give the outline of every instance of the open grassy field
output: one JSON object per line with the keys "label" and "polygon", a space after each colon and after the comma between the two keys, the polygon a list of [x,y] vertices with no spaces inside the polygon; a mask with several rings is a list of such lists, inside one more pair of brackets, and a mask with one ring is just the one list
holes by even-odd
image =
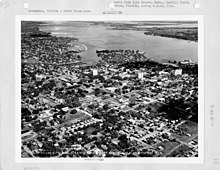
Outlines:
{"label": "open grassy field", "polygon": [[94,128],[95,127],[88,127],[85,131],[85,133],[90,135],[91,134],[98,129]]}
{"label": "open grassy field", "polygon": [[162,155],[159,155],[162,157],[167,153],[169,152],[175,147],[180,144],[178,141],[174,142],[168,141],[164,141],[166,142],[162,142],[158,144],[157,143],[157,147],[161,146],[165,149],[162,150]]}
{"label": "open grassy field", "polygon": [[168,157],[185,157],[185,154],[187,154],[187,152],[191,150],[187,145],[181,145],[180,147],[169,154]]}
{"label": "open grassy field", "polygon": [[193,139],[195,135],[196,136],[198,133],[198,127],[197,123],[190,121],[187,120],[185,123],[181,124],[178,128],[182,130],[185,133],[190,135],[191,136],[184,135],[180,135],[176,133],[172,133],[172,136],[184,142],[189,142],[192,137]]}
{"label": "open grassy field", "polygon": [[65,116],[65,119],[63,123],[61,124],[63,125],[68,123],[72,121],[80,121],[84,120],[88,118],[90,118],[90,116],[82,112],[78,112],[74,114],[67,113]]}

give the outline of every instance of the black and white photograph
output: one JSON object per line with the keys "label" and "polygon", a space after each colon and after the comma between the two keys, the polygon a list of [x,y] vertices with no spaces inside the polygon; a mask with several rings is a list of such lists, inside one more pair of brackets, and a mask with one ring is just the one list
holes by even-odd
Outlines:
{"label": "black and white photograph", "polygon": [[165,20],[157,19],[151,20],[111,20],[95,21],[48,20],[20,20],[20,71],[20,101],[17,113],[19,119],[20,153],[20,158],[82,158],[86,159],[95,158],[158,158],[198,158],[200,154],[199,126],[201,122],[199,118],[201,116],[199,100],[199,69],[199,51],[198,44],[199,40],[198,25],[198,20],[169,19]]}

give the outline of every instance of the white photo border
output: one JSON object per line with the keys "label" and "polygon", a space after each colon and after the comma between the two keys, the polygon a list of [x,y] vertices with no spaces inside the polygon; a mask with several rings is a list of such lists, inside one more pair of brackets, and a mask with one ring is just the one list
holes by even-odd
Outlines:
{"label": "white photo border", "polygon": [[[15,22],[15,60],[15,162],[18,163],[167,163],[171,164],[175,163],[181,163],[204,164],[204,128],[205,124],[204,119],[204,68],[204,19],[203,15],[16,15]],[[198,21],[198,113],[198,157],[188,158],[149,157],[147,158],[137,157],[139,158],[21,158],[21,93],[21,21],[51,21],[49,20],[58,21],[122,21],[168,21]]]}

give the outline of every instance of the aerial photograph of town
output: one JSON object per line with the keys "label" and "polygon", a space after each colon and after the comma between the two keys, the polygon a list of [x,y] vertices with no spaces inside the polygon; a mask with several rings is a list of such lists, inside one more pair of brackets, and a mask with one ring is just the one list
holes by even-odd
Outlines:
{"label": "aerial photograph of town", "polygon": [[105,158],[130,157],[198,157],[198,21],[192,21],[111,21],[59,21],[55,20],[35,21],[21,21],[21,104],[21,116],[21,158],[88,158],[101,157]]}

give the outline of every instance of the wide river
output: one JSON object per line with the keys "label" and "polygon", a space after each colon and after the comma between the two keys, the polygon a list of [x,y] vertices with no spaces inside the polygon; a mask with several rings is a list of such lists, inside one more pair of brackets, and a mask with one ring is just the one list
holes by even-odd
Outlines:
{"label": "wide river", "polygon": [[110,27],[99,24],[96,25],[84,22],[49,22],[46,24],[41,26],[40,29],[43,31],[51,32],[54,36],[73,37],[78,38],[80,42],[87,46],[88,50],[83,53],[82,56],[83,61],[85,61],[89,63],[93,63],[99,60],[97,56],[95,51],[98,49],[131,49],[135,50],[146,51],[146,56],[160,62],[167,62],[168,60],[175,61],[181,61],[185,59],[190,59],[195,62],[199,61],[198,60],[198,43],[190,41],[156,36],[145,36],[143,31],[123,30],[109,30]]}

